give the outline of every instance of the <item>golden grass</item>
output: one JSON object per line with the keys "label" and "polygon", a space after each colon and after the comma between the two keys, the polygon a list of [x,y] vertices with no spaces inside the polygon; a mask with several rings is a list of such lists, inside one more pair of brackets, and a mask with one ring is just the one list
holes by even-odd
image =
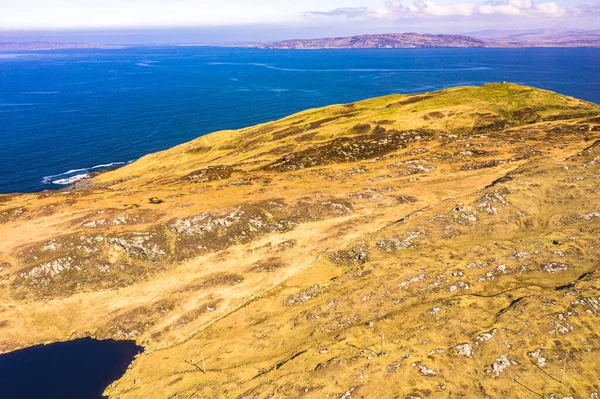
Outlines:
{"label": "golden grass", "polygon": [[[235,131],[217,132],[93,178],[96,188],[3,197],[0,203],[0,256],[0,293],[0,351],[41,343],[87,336],[133,339],[147,348],[122,378],[107,389],[108,396],[121,398],[414,397],[528,397],[537,394],[584,397],[599,391],[600,368],[596,359],[599,348],[597,268],[600,223],[598,151],[600,106],[550,92],[511,84],[494,84],[415,95],[395,95],[303,112],[274,122]],[[207,373],[193,367],[204,355]],[[472,355],[462,356],[458,350],[468,344]],[[568,366],[562,378],[565,354]]]}

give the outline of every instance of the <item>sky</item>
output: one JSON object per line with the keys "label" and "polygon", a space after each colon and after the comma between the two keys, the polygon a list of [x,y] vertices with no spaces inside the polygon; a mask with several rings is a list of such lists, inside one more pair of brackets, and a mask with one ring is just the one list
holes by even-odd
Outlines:
{"label": "sky", "polygon": [[104,41],[117,38],[121,41],[145,39],[151,41],[152,32],[158,32],[174,41],[188,42],[261,41],[291,38],[335,36],[369,33],[402,32],[437,33],[466,33],[489,29],[512,30],[539,29],[600,29],[600,0],[333,0],[309,0],[297,1],[275,0],[15,0],[0,0],[0,40],[22,37],[39,39],[56,37],[75,38],[84,36],[100,38]]}

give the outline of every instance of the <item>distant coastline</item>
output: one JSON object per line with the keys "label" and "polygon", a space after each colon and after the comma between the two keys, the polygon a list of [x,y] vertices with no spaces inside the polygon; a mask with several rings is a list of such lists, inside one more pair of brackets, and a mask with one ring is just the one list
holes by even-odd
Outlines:
{"label": "distant coastline", "polygon": [[48,42],[39,41],[21,42],[16,42],[0,42],[0,51],[44,51],[68,49],[116,49],[125,48],[125,46],[101,45],[96,44],[78,43]]}
{"label": "distant coastline", "polygon": [[549,47],[566,48],[587,47],[596,48],[600,47],[600,33],[594,31],[590,32],[568,32],[563,34],[534,36],[521,38],[517,37],[494,38],[460,35],[404,33],[374,34],[329,38],[284,40],[256,46],[257,48],[270,49],[370,49],[419,48],[520,48]]}
{"label": "distant coastline", "polygon": [[350,36],[300,39],[290,39],[271,42],[215,42],[211,43],[193,42],[187,42],[164,44],[139,44],[121,45],[95,44],[75,42],[41,41],[0,41],[0,52],[13,51],[43,51],[69,49],[120,49],[130,47],[152,47],[156,46],[191,47],[249,48],[266,49],[281,49],[285,50],[296,49],[308,50],[329,49],[399,49],[422,48],[600,48],[600,30],[587,31],[579,30],[572,31],[486,31],[463,34],[442,34],[398,33],[368,34]]}

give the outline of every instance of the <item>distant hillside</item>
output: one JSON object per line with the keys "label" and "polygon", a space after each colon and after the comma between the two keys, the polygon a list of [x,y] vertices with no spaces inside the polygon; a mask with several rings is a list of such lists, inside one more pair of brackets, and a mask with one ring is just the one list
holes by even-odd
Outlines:
{"label": "distant hillside", "polygon": [[525,32],[509,32],[505,33],[493,31],[486,31],[472,36],[460,35],[404,33],[374,34],[332,38],[300,39],[286,40],[257,46],[261,48],[274,49],[315,49],[338,48],[452,48],[482,47],[503,48],[534,47],[600,47],[600,33],[596,31],[587,31],[555,32],[551,34],[547,31]]}
{"label": "distant hillside", "polygon": [[434,47],[485,47],[486,41],[466,36],[459,35],[402,33],[391,33],[389,34],[374,34],[346,37],[286,40],[272,43],[261,46],[265,48],[290,49],[342,48],[411,48]]}

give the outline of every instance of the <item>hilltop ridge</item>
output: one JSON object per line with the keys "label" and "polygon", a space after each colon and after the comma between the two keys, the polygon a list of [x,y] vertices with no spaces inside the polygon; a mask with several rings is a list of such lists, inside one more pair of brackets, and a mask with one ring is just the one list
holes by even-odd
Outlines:
{"label": "hilltop ridge", "polygon": [[[598,269],[600,220],[600,106],[553,92],[512,84],[489,84],[409,95],[398,94],[300,112],[280,120],[238,130],[216,132],[97,176],[66,191],[0,196],[0,351],[5,352],[36,344],[85,337],[133,339],[146,348],[123,377],[105,391],[113,398],[422,397],[523,397],[530,390],[562,397],[600,394],[597,354],[600,349]],[[204,357],[206,373],[193,366]]]}

